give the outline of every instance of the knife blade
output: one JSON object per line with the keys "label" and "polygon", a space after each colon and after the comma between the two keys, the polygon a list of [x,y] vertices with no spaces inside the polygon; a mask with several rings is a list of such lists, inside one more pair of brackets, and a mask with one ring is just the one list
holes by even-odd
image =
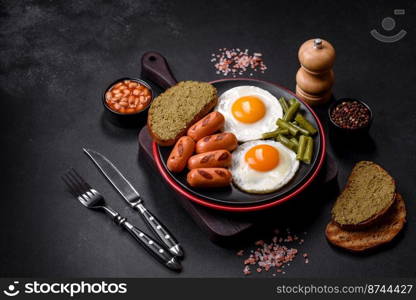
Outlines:
{"label": "knife blade", "polygon": [[103,174],[127,202],[130,206],[134,207],[137,203],[141,202],[141,197],[139,193],[116,167],[113,163],[109,161],[106,157],[96,151],[84,148],[83,150],[100,170]]}
{"label": "knife blade", "polygon": [[152,231],[159,237],[160,241],[164,243],[172,254],[179,257],[183,256],[183,251],[180,245],[166,227],[144,206],[143,201],[139,193],[118,169],[114,164],[103,155],[96,151],[83,148],[83,150],[87,155],[99,169],[102,173],[121,195],[131,207],[138,211]]}

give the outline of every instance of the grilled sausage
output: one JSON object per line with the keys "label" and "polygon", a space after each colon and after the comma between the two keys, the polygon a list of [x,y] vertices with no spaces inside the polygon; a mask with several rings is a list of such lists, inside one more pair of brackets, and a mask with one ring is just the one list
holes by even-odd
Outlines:
{"label": "grilled sausage", "polygon": [[205,188],[224,187],[230,185],[232,178],[230,171],[224,168],[199,168],[195,169],[191,169],[187,175],[187,183],[193,187]]}
{"label": "grilled sausage", "polygon": [[223,132],[225,133],[214,134],[216,135],[207,136],[199,140],[196,144],[196,153],[202,153],[210,151],[225,149],[231,151],[238,147],[237,140],[234,134],[229,132]]}
{"label": "grilled sausage", "polygon": [[211,134],[212,134],[222,128],[225,120],[223,115],[221,113],[217,112],[211,112],[202,119],[196,123],[188,129],[187,135],[194,139],[194,141],[197,141],[202,138]]}
{"label": "grilled sausage", "polygon": [[173,172],[182,172],[185,167],[190,156],[193,154],[195,146],[193,139],[187,136],[182,136],[177,142],[171,152],[168,159],[167,164],[168,169]]}
{"label": "grilled sausage", "polygon": [[225,167],[229,167],[231,164],[231,153],[226,150],[215,150],[217,151],[212,151],[191,156],[188,161],[188,169],[204,168]]}

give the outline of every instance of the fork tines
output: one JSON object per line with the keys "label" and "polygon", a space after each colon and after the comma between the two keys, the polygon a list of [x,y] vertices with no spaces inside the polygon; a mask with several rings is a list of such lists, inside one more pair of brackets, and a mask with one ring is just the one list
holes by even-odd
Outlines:
{"label": "fork tines", "polygon": [[74,168],[71,168],[62,176],[61,177],[65,184],[67,185],[68,189],[71,193],[73,196],[77,197],[85,193],[91,189],[91,187],[77,172]]}

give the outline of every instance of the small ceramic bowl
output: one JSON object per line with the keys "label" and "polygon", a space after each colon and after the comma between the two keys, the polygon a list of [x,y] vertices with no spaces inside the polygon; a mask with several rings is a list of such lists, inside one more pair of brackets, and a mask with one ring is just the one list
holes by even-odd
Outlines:
{"label": "small ceramic bowl", "polygon": [[[369,130],[373,121],[373,114],[371,109],[367,104],[360,100],[352,98],[341,98],[331,103],[330,107],[328,109],[328,115],[330,122],[330,126],[333,131],[339,133],[348,134],[346,135],[360,134],[367,133]],[[370,116],[369,115],[369,120],[366,125],[358,128],[352,128],[354,129],[346,128],[342,127],[335,122],[332,118],[331,115],[333,110],[340,104],[344,102],[355,102],[359,102],[359,103],[363,105],[368,109]]]}
{"label": "small ceramic bowl", "polygon": [[[148,109],[154,98],[154,94],[150,85],[146,82],[142,80],[137,78],[124,77],[119,79],[118,79],[112,83],[107,87],[103,93],[102,98],[102,102],[104,107],[104,111],[106,116],[110,121],[116,125],[123,127],[139,127],[145,124],[147,120]],[[109,107],[106,101],[106,92],[110,90],[114,85],[124,80],[128,80],[136,82],[144,86],[149,89],[151,96],[149,103],[142,110],[132,113],[123,113],[116,111]]]}

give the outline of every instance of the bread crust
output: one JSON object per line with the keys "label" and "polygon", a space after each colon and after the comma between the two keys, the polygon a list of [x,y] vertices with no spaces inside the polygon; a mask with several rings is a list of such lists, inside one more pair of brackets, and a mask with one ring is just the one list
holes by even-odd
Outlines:
{"label": "bread crust", "polygon": [[[332,222],[343,229],[348,230],[352,230],[363,229],[368,227],[374,224],[387,213],[392,206],[395,201],[396,193],[393,193],[393,195],[389,205],[384,208],[383,210],[372,216],[366,220],[356,224],[341,224],[337,222],[332,213]],[[394,178],[383,168],[379,165],[373,162],[369,161],[361,161],[356,164],[356,167],[358,164],[365,165],[371,165],[376,167],[387,174],[392,182],[396,191],[396,184]],[[352,172],[349,177],[347,181],[346,185],[343,190],[342,193],[349,188],[354,172]]]}
{"label": "bread crust", "polygon": [[211,111],[217,104],[218,100],[218,96],[216,96],[216,97],[201,109],[199,113],[195,115],[193,119],[187,124],[186,128],[182,130],[172,139],[165,140],[158,136],[152,129],[152,118],[150,114],[148,114],[147,125],[151,136],[155,142],[161,146],[171,146],[175,144],[180,137],[184,136],[189,128],[190,127],[195,123],[201,119]]}
{"label": "bread crust", "polygon": [[332,221],[327,226],[325,232],[326,237],[329,242],[334,245],[353,252],[361,252],[369,250],[391,242],[403,228],[406,221],[406,210],[404,201],[401,195],[397,194],[393,205],[384,216],[380,219],[378,223],[364,229],[351,231],[345,230]]}

